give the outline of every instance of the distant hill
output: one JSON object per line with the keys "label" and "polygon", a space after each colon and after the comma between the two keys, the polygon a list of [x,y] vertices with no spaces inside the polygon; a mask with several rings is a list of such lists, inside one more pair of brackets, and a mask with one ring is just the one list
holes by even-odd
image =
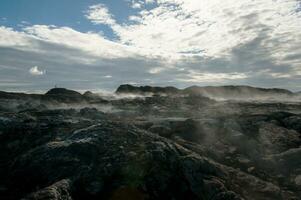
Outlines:
{"label": "distant hill", "polygon": [[63,88],[52,88],[54,89],[50,89],[47,93],[46,91],[45,95],[62,95],[71,96],[78,97],[82,97],[82,95],[78,92],[71,90]]}
{"label": "distant hill", "polygon": [[23,99],[34,98],[38,99],[41,98],[42,95],[36,94],[32,94],[20,93],[10,92],[0,91],[0,98],[5,99]]}
{"label": "distant hill", "polygon": [[194,86],[184,89],[185,94],[186,93],[196,93],[201,94],[205,96],[216,98],[233,99],[248,99],[265,98],[286,97],[295,95],[294,94],[294,93],[288,90],[276,88],[261,88],[246,86],[211,86],[203,87]]}
{"label": "distant hill", "polygon": [[146,86],[142,86],[138,87],[126,84],[127,85],[120,85],[116,91],[117,95],[119,93],[126,93],[137,94],[154,93],[158,93],[175,94],[180,92],[182,91],[174,87],[158,87]]}
{"label": "distant hill", "polygon": [[299,95],[288,90],[276,88],[260,88],[248,86],[205,86],[207,87],[192,86],[182,90],[172,87],[160,87],[142,86],[138,87],[130,85],[121,85],[116,91],[117,94],[123,94],[127,93],[130,94],[144,94],[148,93],[159,94],[187,95],[199,95],[206,96],[211,98],[226,99],[260,99],[264,98],[265,99],[269,99],[286,98],[299,96]]}
{"label": "distant hill", "polygon": [[43,94],[35,94],[17,93],[0,91],[0,99],[5,99],[24,100],[32,100],[47,101],[51,101],[70,102],[76,102],[83,101],[87,98],[78,92],[71,90],[70,90],[63,88],[54,88]]}
{"label": "distant hill", "polygon": [[[135,86],[126,84],[128,85],[120,85],[115,92],[118,96],[119,94],[148,95],[194,95],[208,97],[213,99],[232,100],[271,100],[280,101],[284,100],[293,101],[301,101],[301,92],[294,93],[288,90],[276,88],[261,88],[246,86],[209,86],[205,87],[193,86],[184,89],[180,89],[173,87],[163,87],[141,86]],[[48,91],[44,94],[35,94],[17,93],[0,91],[0,99],[17,99],[28,100],[32,99],[46,101],[73,102],[81,102],[85,101],[90,102],[104,102],[101,96],[88,91],[83,94],[76,91],[63,88],[53,88]]]}

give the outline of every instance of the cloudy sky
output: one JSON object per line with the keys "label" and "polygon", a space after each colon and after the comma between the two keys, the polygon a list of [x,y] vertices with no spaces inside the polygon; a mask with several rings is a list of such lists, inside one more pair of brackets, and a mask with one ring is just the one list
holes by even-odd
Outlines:
{"label": "cloudy sky", "polygon": [[263,87],[279,87],[301,92],[301,0],[137,0],[53,0],[49,1],[33,0],[0,0],[0,90],[29,91],[44,91],[56,85],[73,89],[98,91],[103,90],[112,91],[121,84],[128,83],[142,85],[154,85],[165,86],[170,85],[182,88],[192,85],[249,85]]}

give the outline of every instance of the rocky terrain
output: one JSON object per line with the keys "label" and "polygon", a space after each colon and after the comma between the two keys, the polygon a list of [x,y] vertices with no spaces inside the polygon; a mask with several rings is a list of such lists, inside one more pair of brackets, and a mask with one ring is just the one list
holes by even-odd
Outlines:
{"label": "rocky terrain", "polygon": [[171,87],[164,88],[156,87],[136,87],[122,84],[111,97],[88,92],[83,94],[62,88],[54,88],[44,94],[31,94],[0,92],[0,199],[64,200],[79,199],[128,199],[133,200],[164,199],[237,200],[241,199],[252,200],[297,200],[301,198],[301,103],[299,94],[280,89],[265,89],[242,86],[208,87],[192,87],[182,90]]}

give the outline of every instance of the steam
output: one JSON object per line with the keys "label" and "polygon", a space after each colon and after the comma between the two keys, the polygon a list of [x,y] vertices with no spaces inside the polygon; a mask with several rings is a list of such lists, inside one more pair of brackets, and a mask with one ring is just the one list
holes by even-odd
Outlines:
{"label": "steam", "polygon": [[152,97],[154,95],[153,93],[141,94],[126,93],[118,94],[110,92],[100,92],[98,93],[94,93],[94,95],[96,95],[101,98],[105,100],[111,101],[112,100],[130,99],[144,99],[148,97]]}

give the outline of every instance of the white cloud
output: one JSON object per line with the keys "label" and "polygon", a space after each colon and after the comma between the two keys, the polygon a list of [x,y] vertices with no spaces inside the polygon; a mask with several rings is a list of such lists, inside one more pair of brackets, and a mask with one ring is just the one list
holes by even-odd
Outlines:
{"label": "white cloud", "polygon": [[[134,48],[137,52],[150,58],[161,58],[172,65],[187,60],[193,60],[198,59],[201,65],[203,59],[222,59],[230,65],[242,66],[239,70],[251,71],[255,68],[272,68],[276,66],[271,72],[275,78],[285,77],[289,77],[288,73],[300,72],[301,56],[296,56],[301,54],[301,28],[300,24],[301,16],[301,12],[297,12],[299,2],[296,0],[287,0],[283,1],[277,0],[245,0],[233,2],[232,0],[226,0],[222,1],[218,0],[192,0],[188,1],[184,0],[158,0],[155,8],[148,10],[142,10],[138,14],[130,16],[128,19],[137,23],[131,24],[122,24],[110,26],[120,39],[120,43],[128,45]],[[229,73],[229,69],[224,68],[224,71]],[[287,69],[280,69],[279,66],[283,66]],[[134,3],[142,3],[139,1],[131,1]],[[237,73],[234,68],[231,73]]]}
{"label": "white cloud", "polygon": [[103,4],[95,4],[97,5],[90,6],[88,12],[87,10],[86,18],[92,21],[93,23],[98,24],[103,24],[112,25],[116,23],[109,11],[107,7]]}
{"label": "white cloud", "polygon": [[247,74],[243,73],[200,73],[192,70],[188,72],[187,77],[189,78],[184,78],[177,79],[180,81],[194,83],[222,83],[231,80],[235,80],[244,79],[248,77]]}
{"label": "white cloud", "polygon": [[142,7],[141,3],[136,2],[132,4],[132,8],[136,9],[140,9]]}
{"label": "white cloud", "polygon": [[233,48],[251,41],[264,34],[266,35],[263,42],[264,48],[268,48],[275,58],[285,55],[283,53],[290,49],[296,49],[301,44],[292,42],[297,38],[301,38],[301,33],[299,23],[301,15],[293,11],[296,7],[297,1],[285,1],[263,0],[254,1],[248,0],[237,1],[227,0],[223,1],[217,0],[192,0],[188,1],[180,0],[158,0],[158,7],[154,8],[149,11],[144,11],[139,15],[131,18],[137,21],[141,21],[141,23],[128,26],[118,27],[113,27],[117,35],[121,38],[121,42],[126,43],[141,49],[146,53],[164,55],[167,57],[178,58],[195,55],[214,57],[221,57],[230,56]]}
{"label": "white cloud", "polygon": [[131,15],[133,16],[129,16],[128,19],[131,21],[142,22],[141,18],[137,16]]}
{"label": "white cloud", "polygon": [[13,46],[17,47],[28,46],[30,43],[30,38],[26,37],[26,34],[19,32],[13,30],[13,29],[2,26],[0,26],[0,46],[8,47]]}
{"label": "white cloud", "polygon": [[106,39],[99,34],[90,32],[86,33],[79,32],[75,30],[68,27],[57,27],[41,25],[34,25],[24,29],[27,36],[30,36],[40,40],[65,46],[70,48],[74,48],[83,51],[92,56],[95,56],[101,58],[117,58],[130,57],[135,55],[135,52],[131,48],[115,42]]}
{"label": "white cloud", "polygon": [[[116,36],[113,41],[105,37],[101,33],[89,32],[80,32],[69,27],[61,27],[41,25],[28,25],[20,32],[7,27],[0,27],[0,44],[1,50],[9,48],[22,50],[22,53],[35,52],[43,58],[51,60],[57,57],[64,57],[64,64],[70,62],[89,67],[93,66],[95,71],[99,65],[108,67],[108,71],[103,72],[98,78],[107,74],[111,74],[113,78],[125,80],[132,75],[138,79],[132,78],[136,83],[149,77],[156,83],[166,80],[171,81],[175,79],[179,82],[192,83],[216,82],[228,83],[232,81],[252,80],[257,81],[260,77],[263,83],[268,78],[277,80],[284,79],[288,82],[292,80],[300,80],[301,70],[301,12],[296,12],[298,0],[243,0],[239,1],[227,0],[159,0],[155,1],[149,0],[128,0],[130,6],[134,3],[140,3],[141,9],[133,11],[128,18],[128,22],[118,23],[114,16],[104,4],[98,4],[90,7],[85,14],[86,18],[96,25],[101,24],[110,26]],[[1,63],[2,64],[15,66],[15,63]],[[260,76],[260,70],[267,70]],[[123,67],[119,68],[115,66],[126,66],[126,71]],[[152,6],[145,6],[152,3]],[[113,74],[110,70],[115,70]]]}
{"label": "white cloud", "polygon": [[146,1],[142,0],[126,0],[130,2],[130,4],[131,8],[136,9],[140,9],[146,5],[144,4],[149,4],[151,3],[147,0]]}
{"label": "white cloud", "polygon": [[28,25],[32,24],[31,23],[27,21],[23,21],[25,20],[21,21],[21,24]]}
{"label": "white cloud", "polygon": [[[34,25],[34,26],[23,27],[23,31],[17,31],[11,28],[0,26],[0,47],[7,47],[17,49],[26,52],[34,52],[49,56],[57,56],[63,54],[55,49],[45,46],[45,44],[54,45],[61,49],[66,51],[66,59],[74,62],[86,64],[90,64],[97,62],[101,59],[136,58],[143,55],[133,47],[127,46],[104,38],[101,34],[90,32],[83,33],[68,27],[61,27],[42,25]],[[75,56],[74,51],[78,51]]]}
{"label": "white cloud", "polygon": [[146,5],[147,4],[151,4],[155,3],[155,0],[145,0]]}
{"label": "white cloud", "polygon": [[150,75],[151,74],[158,74],[166,69],[162,67],[156,67],[149,70]]}
{"label": "white cloud", "polygon": [[46,72],[47,71],[40,70],[38,66],[33,66],[35,67],[30,68],[29,72],[31,75],[38,76],[44,75]]}
{"label": "white cloud", "polygon": [[[263,56],[269,57],[269,63],[276,65],[286,65],[292,69],[300,71],[301,57],[291,59],[287,59],[289,55],[301,53],[301,25],[300,27],[301,12],[296,12],[298,4],[298,0],[287,0],[283,1],[277,0],[244,0],[233,2],[233,0],[226,0],[222,1],[218,0],[192,0],[188,1],[184,0],[157,0],[155,8],[148,10],[143,10],[135,15],[129,16],[129,20],[136,23],[128,24],[111,24],[111,27],[116,35],[120,38],[119,43],[129,46],[136,52],[141,55],[154,59],[162,59],[172,65],[183,60],[199,58],[199,60],[208,58],[213,59],[222,59],[236,65],[250,65],[257,62],[255,56],[248,59],[237,56],[236,53],[242,51],[247,52],[248,50],[242,48],[253,48],[252,51],[266,53]],[[151,1],[136,1],[131,1],[132,5],[136,3],[142,5],[155,2]],[[250,46],[259,40],[256,47]],[[113,22],[112,15],[108,14]]]}

